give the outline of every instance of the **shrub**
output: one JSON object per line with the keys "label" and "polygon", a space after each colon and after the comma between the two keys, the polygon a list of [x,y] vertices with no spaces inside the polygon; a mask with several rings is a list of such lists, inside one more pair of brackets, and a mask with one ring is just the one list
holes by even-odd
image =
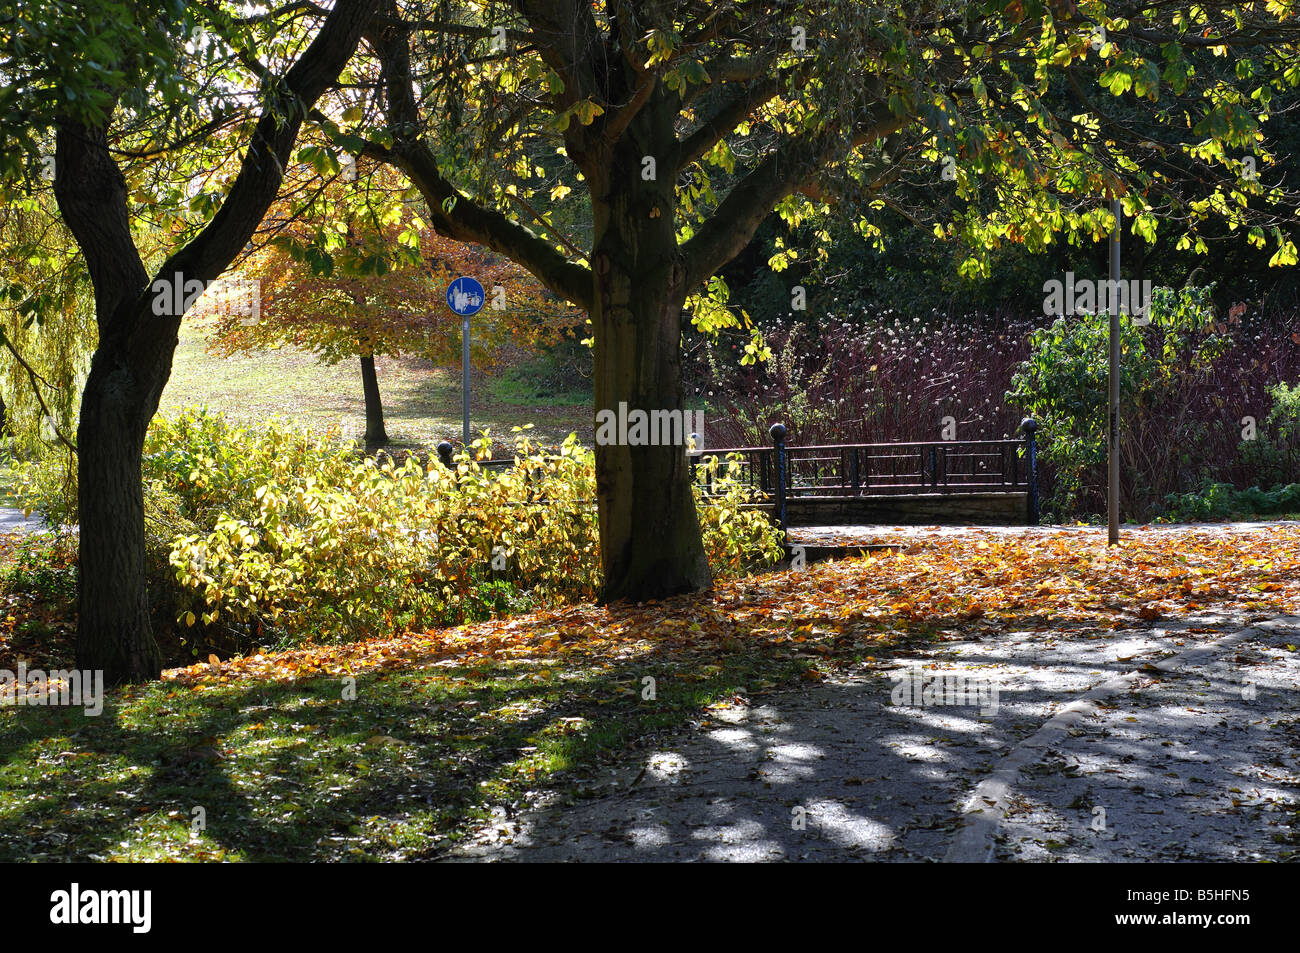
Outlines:
{"label": "shrub", "polygon": [[1285,383],[1279,383],[1268,388],[1268,393],[1273,402],[1271,409],[1253,439],[1243,439],[1241,443],[1242,458],[1255,472],[1260,485],[1288,482],[1300,476],[1300,382],[1290,387]]}
{"label": "shrub", "polygon": [[1207,483],[1198,491],[1171,495],[1167,497],[1161,522],[1187,522],[1275,517],[1300,518],[1300,484],[1295,483],[1276,486],[1267,491],[1254,487],[1239,491],[1229,483]]}
{"label": "shrub", "polygon": [[[1138,517],[1152,514],[1161,499],[1205,475],[1211,433],[1223,440],[1225,430],[1212,424],[1229,418],[1215,403],[1215,365],[1232,343],[1225,329],[1214,322],[1209,289],[1159,290],[1153,291],[1149,327],[1139,327],[1126,318],[1121,321],[1121,370],[1120,397],[1121,509]],[[1044,500],[1044,510],[1057,518],[1104,510],[1108,384],[1109,317],[1105,313],[1067,315],[1030,335],[1031,354],[1016,371],[1008,397],[1038,419],[1041,427],[1041,458],[1055,473],[1054,492]]]}
{"label": "shrub", "polygon": [[[696,479],[697,508],[704,546],[714,573],[719,576],[738,575],[773,565],[784,556],[780,533],[774,527],[765,510],[752,505],[759,501],[760,493],[741,481],[741,457],[733,453],[725,462],[710,456],[697,468]],[[710,488],[708,495],[703,494],[706,486]]]}
{"label": "shrub", "polygon": [[51,529],[77,524],[78,490],[76,458],[70,450],[58,443],[28,448],[27,456],[10,458],[9,463],[12,479],[10,492],[15,502],[28,515],[35,513]]}
{"label": "shrub", "polygon": [[69,534],[58,532],[35,532],[23,536],[14,549],[12,563],[5,568],[3,580],[7,590],[28,592],[48,600],[73,600],[77,592],[76,539]]}
{"label": "shrub", "polygon": [[763,335],[773,353],[769,361],[740,367],[725,343],[705,348],[707,366],[694,371],[704,382],[697,388],[719,414],[710,420],[708,438],[714,446],[767,445],[769,425],[777,421],[786,424],[793,446],[826,443],[938,440],[947,415],[957,421],[960,439],[997,439],[1015,435],[1021,416],[1002,399],[1013,370],[1025,353],[1030,323],[1004,315],[910,315],[886,308],[849,312],[814,323],[788,318],[763,326]]}
{"label": "shrub", "polygon": [[[599,567],[593,456],[572,436],[555,452],[542,453],[518,430],[513,468],[489,472],[469,453],[455,458],[453,470],[409,456],[402,465],[365,460],[331,440],[273,426],[257,431],[234,427],[212,414],[190,412],[158,423],[151,435],[145,467],[150,497],[170,500],[177,517],[203,528],[174,538],[169,559],[180,593],[176,609],[183,625],[211,624],[219,620],[247,627],[251,635],[283,641],[352,638],[396,628],[458,622],[541,603],[555,604],[592,598],[597,592]],[[774,562],[781,555],[776,533],[761,512],[743,508],[751,492],[723,473],[717,495],[701,501],[699,512],[706,548],[716,572],[723,575]],[[473,444],[476,456],[490,449],[487,436]]]}
{"label": "shrub", "polygon": [[585,514],[563,512],[570,497],[583,491],[577,445],[570,441],[556,458],[542,458],[522,443],[523,467],[492,475],[463,455],[453,471],[409,457],[401,466],[364,460],[328,439],[273,426],[254,432],[202,415],[185,415],[157,429],[160,450],[148,458],[151,487],[175,494],[185,514],[205,529],[173,540],[171,563],[184,596],[177,607],[184,624],[211,623],[221,617],[286,639],[355,637],[396,627],[473,619],[531,598],[541,600],[587,595],[594,589],[587,551],[594,545],[594,528]]}

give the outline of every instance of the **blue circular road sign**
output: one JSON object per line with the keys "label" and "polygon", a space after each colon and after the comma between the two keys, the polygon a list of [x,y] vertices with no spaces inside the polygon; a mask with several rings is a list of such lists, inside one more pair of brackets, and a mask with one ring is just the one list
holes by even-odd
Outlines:
{"label": "blue circular road sign", "polygon": [[485,294],[483,286],[476,279],[469,277],[458,277],[448,287],[446,296],[449,307],[456,313],[463,316],[469,316],[475,314],[483,308],[485,301]]}

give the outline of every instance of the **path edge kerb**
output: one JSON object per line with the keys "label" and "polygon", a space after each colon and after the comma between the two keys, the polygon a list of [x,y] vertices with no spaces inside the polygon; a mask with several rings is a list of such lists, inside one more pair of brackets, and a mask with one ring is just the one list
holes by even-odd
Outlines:
{"label": "path edge kerb", "polygon": [[[964,803],[961,814],[965,822],[943,858],[942,863],[986,863],[992,860],[995,837],[1005,815],[1008,801],[1023,768],[1037,763],[1081,721],[1099,710],[1098,703],[1130,687],[1143,673],[1136,669],[1098,683],[1077,699],[1061,708],[1036,731],[1000,760],[990,775],[975,787]],[[1284,616],[1279,618],[1252,624],[1211,641],[1193,646],[1149,666],[1163,673],[1171,672],[1208,656],[1215,655],[1265,631],[1281,627],[1284,623],[1300,624],[1300,617]]]}

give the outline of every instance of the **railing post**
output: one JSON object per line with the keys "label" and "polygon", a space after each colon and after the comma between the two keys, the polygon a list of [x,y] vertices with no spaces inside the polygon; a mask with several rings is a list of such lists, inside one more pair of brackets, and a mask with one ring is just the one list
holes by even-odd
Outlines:
{"label": "railing post", "polygon": [[437,446],[437,454],[442,465],[448,469],[452,469],[452,454],[453,448],[451,443],[447,441],[442,441]]}
{"label": "railing post", "polygon": [[696,483],[697,469],[702,456],[701,442],[698,434],[693,432],[689,436],[689,443],[686,449],[687,458],[690,469],[690,475],[692,484]]}
{"label": "railing post", "polygon": [[785,441],[787,433],[786,427],[779,422],[771,426],[769,433],[774,445],[774,461],[775,505],[777,521],[782,532],[786,533],[786,498],[787,464]]}
{"label": "railing post", "polygon": [[1026,476],[1028,487],[1028,525],[1037,525],[1040,519],[1038,477],[1036,457],[1036,434],[1039,428],[1038,422],[1031,417],[1025,417],[1021,424],[1021,429],[1025,436],[1026,446]]}

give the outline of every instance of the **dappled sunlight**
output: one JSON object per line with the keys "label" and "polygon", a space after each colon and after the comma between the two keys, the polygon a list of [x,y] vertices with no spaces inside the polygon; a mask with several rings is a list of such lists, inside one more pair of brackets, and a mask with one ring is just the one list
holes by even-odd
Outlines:
{"label": "dappled sunlight", "polygon": [[653,755],[647,760],[645,769],[649,778],[666,783],[676,783],[690,768],[690,762],[677,753],[669,752],[660,752]]}
{"label": "dappled sunlight", "polygon": [[849,810],[845,805],[837,801],[825,800],[813,800],[809,805],[809,810],[818,820],[819,832],[838,845],[848,847],[864,847],[869,850],[878,852],[887,850],[892,847],[896,838],[896,832],[887,825]]}
{"label": "dappled sunlight", "polygon": [[756,751],[760,746],[753,737],[751,732],[740,728],[718,729],[711,733],[711,737],[719,744],[735,751]]}
{"label": "dappled sunlight", "polygon": [[936,746],[928,736],[902,736],[886,741],[885,744],[895,749],[900,756],[914,761],[927,762],[941,762],[953,760],[951,754]]}

